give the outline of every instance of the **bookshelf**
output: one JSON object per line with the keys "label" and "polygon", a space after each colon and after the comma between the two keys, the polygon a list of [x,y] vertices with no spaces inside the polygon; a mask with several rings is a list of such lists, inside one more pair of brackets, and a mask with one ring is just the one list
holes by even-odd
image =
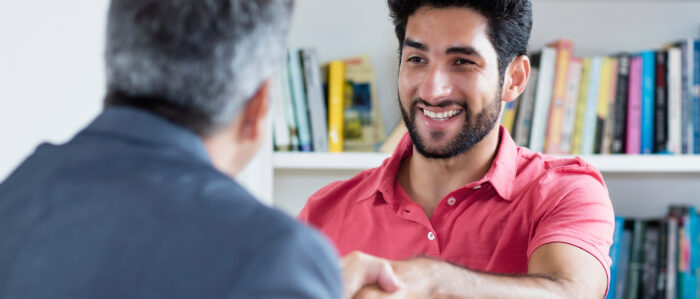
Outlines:
{"label": "bookshelf", "polygon": [[[571,38],[574,42],[574,54],[578,56],[603,55],[624,51],[632,52],[657,48],[666,43],[688,37],[700,37],[700,21],[696,18],[700,9],[700,1],[629,0],[601,1],[569,0],[533,0],[533,28],[530,44],[530,50],[539,49],[548,42],[561,38]],[[379,99],[385,128],[389,131],[400,118],[396,96],[396,74],[398,70],[396,42],[385,1],[367,0],[351,1],[306,0],[297,2],[294,19],[290,34],[290,44],[299,47],[316,47],[321,62],[368,52],[376,68]],[[700,156],[622,155],[593,155],[582,157],[603,172],[617,214],[624,216],[651,217],[664,215],[670,203],[700,205]],[[269,149],[265,156],[270,159],[273,170],[271,179],[267,184],[272,204],[295,216],[309,195],[332,181],[348,179],[362,170],[379,166],[389,153],[274,153]]]}

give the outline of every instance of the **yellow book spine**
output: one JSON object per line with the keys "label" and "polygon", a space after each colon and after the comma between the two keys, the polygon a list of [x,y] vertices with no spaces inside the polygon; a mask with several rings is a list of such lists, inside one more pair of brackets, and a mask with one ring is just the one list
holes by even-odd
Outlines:
{"label": "yellow book spine", "polygon": [[608,115],[609,105],[609,99],[611,83],[612,66],[613,60],[609,57],[603,57],[602,63],[600,87],[599,91],[598,100],[597,110],[598,118],[602,120],[606,119]]}
{"label": "yellow book spine", "polygon": [[577,155],[581,153],[582,140],[585,114],[588,90],[588,87],[590,78],[591,58],[583,58],[582,63],[582,70],[576,109],[574,127],[572,138],[571,153]]}
{"label": "yellow book spine", "polygon": [[345,66],[343,62],[338,60],[339,61],[330,61],[328,69],[328,123],[329,145],[329,152],[342,152],[343,150],[344,97],[345,75]]}

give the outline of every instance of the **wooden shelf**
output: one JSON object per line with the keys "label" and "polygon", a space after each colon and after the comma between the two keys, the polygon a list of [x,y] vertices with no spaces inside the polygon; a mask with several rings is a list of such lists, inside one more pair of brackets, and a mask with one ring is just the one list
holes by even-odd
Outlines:
{"label": "wooden shelf", "polygon": [[[581,157],[585,160],[595,166],[599,171],[609,173],[700,173],[700,155],[592,155]],[[379,166],[391,154],[385,153],[312,153],[290,152],[275,152],[273,156],[273,164],[275,169],[318,170],[361,170]]]}

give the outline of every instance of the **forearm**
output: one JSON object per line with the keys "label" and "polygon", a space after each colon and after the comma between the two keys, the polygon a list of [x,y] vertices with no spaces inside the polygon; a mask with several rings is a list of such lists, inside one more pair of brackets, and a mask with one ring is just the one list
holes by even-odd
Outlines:
{"label": "forearm", "polygon": [[405,262],[422,264],[429,269],[430,287],[433,298],[581,298],[585,297],[583,290],[574,283],[566,279],[548,275],[531,274],[525,275],[503,275],[480,272],[467,269],[438,260],[426,258],[419,258]]}

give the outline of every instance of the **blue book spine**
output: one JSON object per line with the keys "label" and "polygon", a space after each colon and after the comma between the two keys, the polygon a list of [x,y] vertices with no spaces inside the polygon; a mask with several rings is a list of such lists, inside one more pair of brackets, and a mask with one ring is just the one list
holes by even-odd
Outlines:
{"label": "blue book spine", "polygon": [[693,123],[693,145],[695,154],[700,154],[700,40],[695,40],[694,45],[694,70],[693,79],[694,83],[693,94],[693,107],[692,111]]}
{"label": "blue book spine", "polygon": [[688,285],[684,285],[684,290],[686,290],[690,293],[687,298],[695,299],[700,298],[700,291],[698,279],[700,279],[700,218],[694,206],[690,206],[689,209],[687,232],[690,237],[690,271]]}
{"label": "blue book spine", "polygon": [[649,154],[653,153],[654,137],[654,106],[655,76],[655,55],[654,51],[645,51],[639,54],[642,58],[642,106],[641,113],[641,154]]}
{"label": "blue book spine", "polygon": [[610,268],[610,280],[609,285],[608,292],[605,298],[607,299],[611,299],[615,298],[616,286],[616,281],[617,275],[620,256],[620,244],[622,240],[622,233],[624,229],[624,218],[617,216],[619,217],[615,217],[615,224],[613,238],[613,242],[610,248],[610,255],[612,262]]}
{"label": "blue book spine", "polygon": [[630,255],[632,239],[632,230],[625,230],[622,232],[622,236],[619,249],[619,258],[617,267],[616,280],[616,290],[614,296],[615,299],[620,299],[625,298],[625,293],[627,277],[629,267]]}
{"label": "blue book spine", "polygon": [[289,74],[289,78],[295,115],[297,121],[300,146],[300,151],[311,151],[312,149],[311,136],[306,97],[303,86],[303,75],[301,69],[301,63],[298,49],[290,49],[288,53]]}
{"label": "blue book spine", "polygon": [[593,57],[591,60],[591,69],[586,104],[586,109],[584,117],[584,126],[581,149],[581,154],[588,155],[593,154],[597,119],[597,110],[601,75],[602,61],[602,57]]}

